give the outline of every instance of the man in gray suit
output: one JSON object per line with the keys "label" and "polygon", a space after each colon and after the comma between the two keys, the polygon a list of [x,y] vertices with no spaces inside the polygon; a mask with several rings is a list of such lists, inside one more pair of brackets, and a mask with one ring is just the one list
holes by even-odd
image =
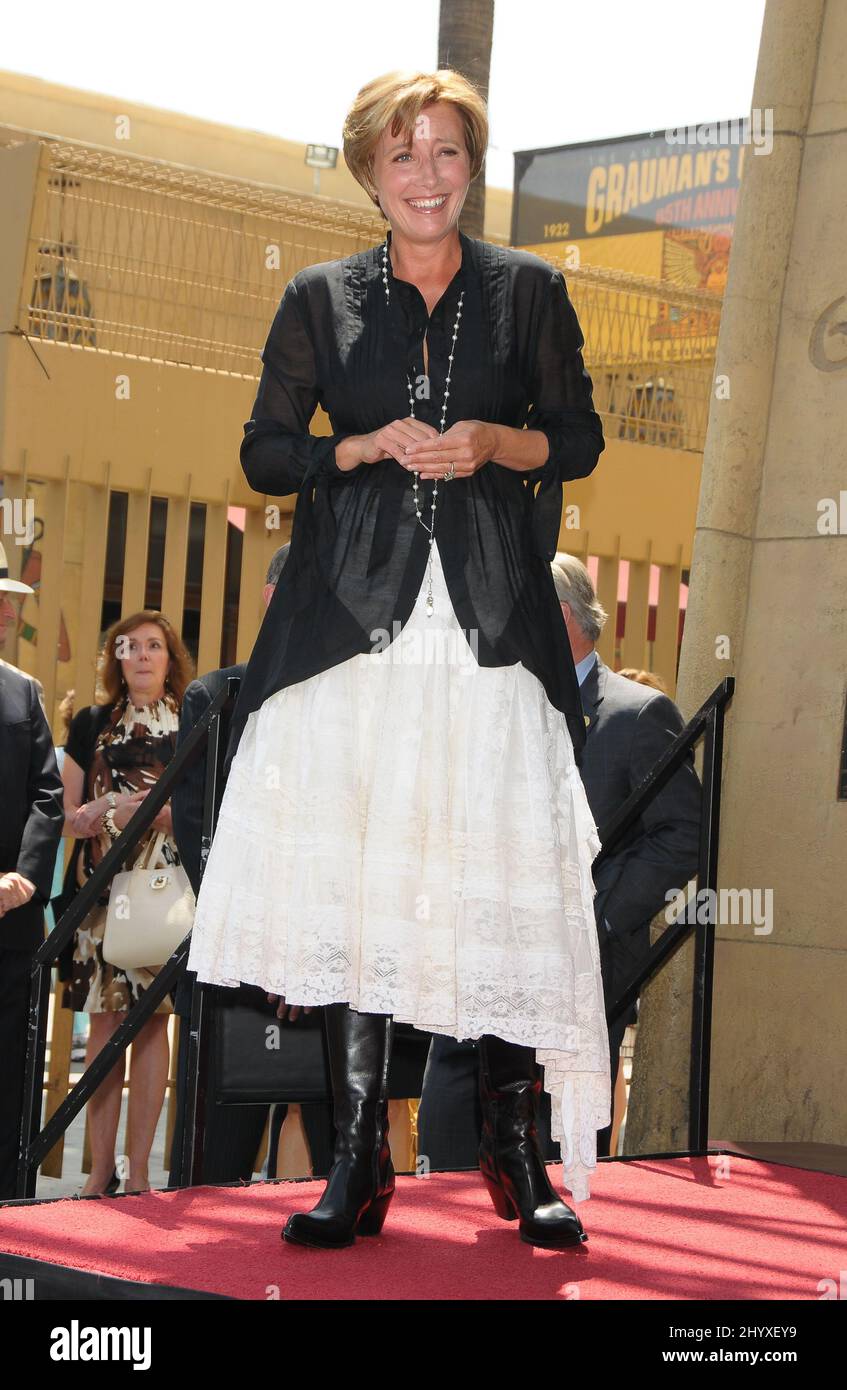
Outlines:
{"label": "man in gray suit", "polygon": [[[608,617],[597,599],[587,568],[575,557],[565,556],[550,566],[571,645],[587,728],[587,740],[580,770],[591,810],[598,827],[607,822],[645,777],[685,725],[681,713],[665,693],[609,670],[594,648]],[[595,908],[605,1000],[607,1009],[650,950],[649,925],[665,903],[667,890],[682,888],[697,870],[701,789],[690,755],[595,874]],[[435,1036],[431,1045],[418,1118],[418,1151],[427,1155],[432,1169],[468,1168],[476,1164],[479,1141],[478,1062],[476,1043]],[[635,1005],[609,1029],[612,1096],[617,1076],[620,1048],[627,1025],[637,1019]],[[547,1158],[558,1156],[549,1138],[549,1096],[543,1092],[538,1135]],[[598,1156],[609,1155],[611,1125],[597,1133]]]}
{"label": "man in gray suit", "polygon": [[[600,658],[595,645],[608,618],[597,598],[588,570],[576,557],[565,556],[551,566],[571,645],[587,727],[587,739],[581,773],[591,811],[598,826],[606,824],[656,764],[686,724],[676,704],[662,691],[612,671]],[[650,951],[650,921],[665,906],[667,890],[683,888],[697,870],[702,789],[690,754],[595,873],[595,906],[605,998],[607,1009]],[[612,1092],[614,1096],[620,1049],[627,1024],[636,1022],[635,1004],[609,1030]],[[612,1126],[598,1132],[598,1154],[608,1154]]]}

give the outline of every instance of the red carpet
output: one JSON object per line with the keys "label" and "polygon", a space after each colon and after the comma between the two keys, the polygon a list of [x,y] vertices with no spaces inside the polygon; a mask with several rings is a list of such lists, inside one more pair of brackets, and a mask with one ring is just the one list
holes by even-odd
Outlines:
{"label": "red carpet", "polygon": [[[243,1187],[207,1187],[97,1200],[68,1200],[0,1209],[0,1251],[146,1283],[177,1285],[247,1300],[418,1299],[820,1300],[822,1280],[837,1279],[847,1260],[847,1183],[846,1178],[726,1155],[600,1163],[590,1200],[577,1208],[590,1240],[583,1247],[554,1253],[530,1247],[519,1241],[516,1223],[500,1222],[476,1173],[432,1174],[427,1180],[401,1176],[383,1233],[339,1252],[314,1251],[282,1243],[279,1233],[289,1213],[313,1206],[325,1183],[260,1183]],[[560,1192],[560,1167],[551,1164],[551,1176]]]}

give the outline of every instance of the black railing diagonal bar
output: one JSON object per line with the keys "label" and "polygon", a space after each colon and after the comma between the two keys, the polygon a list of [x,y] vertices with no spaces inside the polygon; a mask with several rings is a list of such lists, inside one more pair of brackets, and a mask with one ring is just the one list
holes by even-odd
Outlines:
{"label": "black railing diagonal bar", "polygon": [[595,867],[609,846],[621,837],[640,815],[644,805],[664,786],[700,735],[704,734],[704,751],[698,875],[698,896],[693,913],[687,906],[658,938],[640,966],[607,1009],[606,1017],[609,1026],[637,1000],[645,983],[652,979],[695,929],[695,958],[691,1036],[692,1040],[689,1100],[689,1144],[691,1153],[706,1153],[708,1126],[712,996],[714,959],[714,923],[698,910],[699,895],[704,887],[714,891],[717,881],[724,718],[727,705],[735,690],[735,677],[726,676],[644,780],[599,833],[603,846],[593,862]]}

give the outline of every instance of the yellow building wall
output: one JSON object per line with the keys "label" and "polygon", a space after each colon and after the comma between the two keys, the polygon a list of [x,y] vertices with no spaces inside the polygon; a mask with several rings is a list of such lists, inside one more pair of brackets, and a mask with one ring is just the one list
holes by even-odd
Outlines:
{"label": "yellow building wall", "polygon": [[584,238],[542,243],[525,248],[543,257],[556,256],[568,258],[577,266],[594,266],[626,271],[631,274],[658,280],[662,279],[664,230],[653,230],[648,232],[623,235],[608,235],[590,239]]}

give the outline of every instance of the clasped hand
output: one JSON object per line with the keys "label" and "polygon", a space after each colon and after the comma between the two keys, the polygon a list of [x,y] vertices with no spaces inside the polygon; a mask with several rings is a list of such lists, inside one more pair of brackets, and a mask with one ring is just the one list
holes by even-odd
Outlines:
{"label": "clasped hand", "polygon": [[455,479],[470,476],[492,458],[497,449],[497,427],[490,423],[477,420],[458,421],[441,435],[431,424],[411,417],[393,422],[365,437],[366,443],[363,462],[375,462],[391,456],[410,471],[416,471],[422,479],[441,480],[452,465]]}

